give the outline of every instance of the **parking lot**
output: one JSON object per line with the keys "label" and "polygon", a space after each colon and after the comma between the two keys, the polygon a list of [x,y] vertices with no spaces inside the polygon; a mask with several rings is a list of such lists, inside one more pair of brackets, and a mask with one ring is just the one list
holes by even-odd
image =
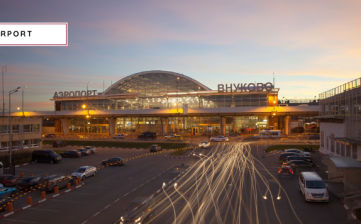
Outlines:
{"label": "parking lot", "polygon": [[[96,176],[88,178],[84,181],[85,185],[76,190],[62,195],[8,217],[1,220],[2,223],[83,223],[105,207],[122,197],[122,199],[118,201],[101,214],[98,219],[94,218],[88,221],[88,223],[103,223],[102,219],[106,223],[110,223],[119,219],[123,208],[132,200],[136,197],[141,196],[149,196],[159,189],[165,179],[169,178],[168,172],[172,171],[173,167],[178,166],[184,163],[191,165],[196,161],[192,158],[175,160],[163,158],[169,152],[147,155],[150,150],[132,149],[123,149],[99,148],[96,153],[78,158],[63,158],[62,162],[57,164],[41,163],[36,163],[18,167],[16,171],[18,175],[21,171],[26,176],[32,174],[35,176],[41,176],[53,174],[60,174],[69,175],[81,166],[89,165],[97,167],[101,165],[101,161],[112,157],[133,158],[126,162],[124,166],[111,166],[98,169]],[[34,191],[16,199],[14,206],[14,210],[26,206],[26,196],[32,196],[34,202],[40,200],[40,191]],[[69,147],[61,148],[63,150],[69,150],[79,148],[78,147]],[[52,192],[46,196],[54,195]],[[63,188],[60,192],[65,191]]]}
{"label": "parking lot", "polygon": [[[161,188],[163,182],[168,181],[178,174],[177,172],[180,168],[194,165],[200,159],[192,156],[181,159],[168,159],[164,157],[168,152],[149,155],[149,150],[100,148],[96,153],[78,158],[63,158],[62,162],[58,164],[39,163],[18,167],[16,173],[22,172],[28,177],[31,173],[35,176],[42,176],[48,174],[60,174],[69,175],[81,166],[85,165],[99,167],[101,161],[112,157],[133,158],[123,166],[106,167],[98,169],[96,176],[86,179],[82,187],[10,216],[2,219],[0,223],[104,223],[114,223],[119,218],[131,201],[138,197],[148,197]],[[281,194],[281,200],[275,205],[265,202],[264,205],[266,210],[272,211],[274,205],[285,224],[294,222],[287,200],[291,203],[302,223],[347,223],[347,213],[338,199],[331,194],[329,203],[307,203],[299,191],[298,184],[298,176],[301,171],[316,171],[323,179],[327,179],[326,166],[321,163],[321,156],[318,152],[311,155],[317,166],[313,167],[298,168],[295,175],[287,176],[277,176],[280,165],[278,161],[278,154],[265,158],[256,157],[256,147],[252,145],[252,152],[255,156],[279,182],[287,194],[288,200],[285,194]],[[41,200],[39,191],[35,191],[22,196],[15,201],[14,210],[26,206],[26,197],[30,195],[34,202]],[[171,223],[173,211],[169,211],[169,216],[159,219],[166,223]],[[269,224],[271,219],[265,212],[262,219]],[[196,152],[207,153],[212,147],[206,150],[197,149]],[[271,193],[277,196],[277,188],[271,188]],[[67,147],[61,149],[68,150],[75,149],[79,147]],[[265,176],[269,175],[266,170],[263,170]],[[270,187],[273,179],[269,176]],[[50,196],[54,193],[50,193],[46,196]],[[60,192],[66,191],[63,188]]]}

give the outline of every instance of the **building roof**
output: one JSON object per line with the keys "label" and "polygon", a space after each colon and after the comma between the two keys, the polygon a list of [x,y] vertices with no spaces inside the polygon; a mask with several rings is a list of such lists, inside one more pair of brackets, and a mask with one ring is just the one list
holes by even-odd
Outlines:
{"label": "building roof", "polygon": [[330,157],[329,157],[332,162],[335,166],[338,172],[339,171],[344,170],[355,169],[361,171],[361,163],[354,158],[350,157],[336,156],[332,156]]}

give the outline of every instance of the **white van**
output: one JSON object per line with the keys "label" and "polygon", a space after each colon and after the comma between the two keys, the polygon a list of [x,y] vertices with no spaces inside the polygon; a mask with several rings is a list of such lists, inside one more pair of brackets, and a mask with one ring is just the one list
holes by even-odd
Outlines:
{"label": "white van", "polygon": [[322,202],[328,202],[329,200],[329,195],[325,184],[322,179],[317,173],[313,172],[301,172],[299,179],[299,182],[300,190],[303,195],[305,199],[305,201]]}

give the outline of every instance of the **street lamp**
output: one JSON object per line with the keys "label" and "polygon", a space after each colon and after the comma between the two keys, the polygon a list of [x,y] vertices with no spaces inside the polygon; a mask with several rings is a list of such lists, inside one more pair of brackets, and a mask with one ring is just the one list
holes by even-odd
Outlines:
{"label": "street lamp", "polygon": [[18,90],[22,87],[19,87],[13,90],[9,91],[9,130],[10,128],[9,136],[9,161],[10,159],[9,163],[9,167],[12,167],[12,158],[11,160],[12,152],[12,133],[11,116],[11,94],[18,92]]}
{"label": "street lamp", "polygon": [[87,85],[87,93],[86,91],[87,98],[86,102],[87,100],[87,106],[86,104],[88,111],[87,110],[88,114],[89,116],[89,111],[88,98],[88,94],[89,96],[88,91],[88,85],[92,83],[90,82],[88,82]]}
{"label": "street lamp", "polygon": [[27,86],[23,86],[22,89],[22,107],[23,117],[24,115],[24,89],[28,87]]}

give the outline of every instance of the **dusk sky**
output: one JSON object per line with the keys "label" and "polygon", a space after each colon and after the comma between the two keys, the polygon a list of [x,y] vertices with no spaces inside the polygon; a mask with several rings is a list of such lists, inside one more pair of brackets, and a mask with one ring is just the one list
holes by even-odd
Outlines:
{"label": "dusk sky", "polygon": [[[142,71],[157,70],[172,71],[186,75],[215,90],[218,84],[260,82],[272,82],[274,72],[276,79],[276,87],[280,88],[279,97],[303,99],[312,98],[320,93],[357,78],[361,77],[361,0],[305,0],[301,1],[291,0],[255,0],[251,1],[233,0],[185,0],[179,1],[169,0],[77,1],[59,1],[37,0],[26,1],[10,0],[0,0],[0,22],[69,22],[68,47],[0,47],[0,67],[7,66],[5,77],[5,97],[10,90],[20,86],[28,85],[25,91],[25,110],[38,111],[55,110],[51,99],[56,91],[85,90],[87,82],[91,81],[89,88],[103,92],[103,80],[106,88],[123,77]],[[21,107],[21,93],[12,94],[12,108]]]}

